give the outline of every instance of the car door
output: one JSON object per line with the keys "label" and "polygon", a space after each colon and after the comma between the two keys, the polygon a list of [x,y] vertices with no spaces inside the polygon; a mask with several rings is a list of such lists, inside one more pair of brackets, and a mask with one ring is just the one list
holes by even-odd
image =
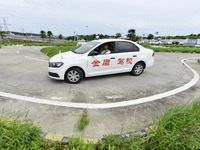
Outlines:
{"label": "car door", "polygon": [[116,73],[123,72],[127,72],[131,71],[136,62],[138,62],[139,58],[138,56],[139,54],[139,49],[134,43],[126,41],[118,41],[116,45],[116,52],[115,59],[116,57],[115,71]]}
{"label": "car door", "polygon": [[89,54],[87,59],[88,63],[88,67],[87,72],[88,76],[92,76],[103,75],[110,74],[114,73],[115,69],[116,60],[114,55],[116,54],[110,53],[112,54],[100,55],[94,55],[92,56]]}

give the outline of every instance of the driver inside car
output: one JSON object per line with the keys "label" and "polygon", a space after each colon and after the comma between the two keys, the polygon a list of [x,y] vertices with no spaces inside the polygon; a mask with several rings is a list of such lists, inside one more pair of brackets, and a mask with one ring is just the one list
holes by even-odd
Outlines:
{"label": "driver inside car", "polygon": [[104,44],[104,48],[102,52],[99,54],[103,55],[110,54],[112,52],[108,49],[109,47],[109,45],[108,44]]}

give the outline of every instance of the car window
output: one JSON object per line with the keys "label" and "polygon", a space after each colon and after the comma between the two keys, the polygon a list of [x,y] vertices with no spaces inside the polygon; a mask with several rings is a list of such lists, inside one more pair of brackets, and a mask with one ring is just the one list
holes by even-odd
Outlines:
{"label": "car window", "polygon": [[79,54],[83,54],[87,52],[99,44],[101,42],[89,42],[85,44],[84,44],[77,49],[72,51],[73,52]]}
{"label": "car window", "polygon": [[[104,45],[107,44],[108,46],[108,48],[110,52],[110,54],[114,53],[115,47],[115,42],[106,42],[108,43],[104,43],[99,46],[93,50],[97,52],[98,52],[99,55],[103,55],[102,52],[104,49]],[[92,52],[88,55],[90,56]]]}
{"label": "car window", "polygon": [[139,49],[135,44],[128,42],[117,42],[117,51],[118,53],[129,52],[139,51]]}

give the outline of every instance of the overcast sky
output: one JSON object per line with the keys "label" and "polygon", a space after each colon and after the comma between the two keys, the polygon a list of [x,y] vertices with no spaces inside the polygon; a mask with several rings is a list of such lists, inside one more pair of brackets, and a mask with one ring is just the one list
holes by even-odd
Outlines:
{"label": "overcast sky", "polygon": [[[67,36],[71,35],[75,32],[79,34],[96,34],[101,33],[103,34],[114,35],[119,32],[124,35],[127,33],[128,29],[136,28],[137,35],[146,35],[150,33],[154,34],[158,31],[160,35],[184,35],[193,33],[195,34],[200,33],[200,0],[0,0],[0,17],[5,17],[8,24],[9,29],[13,31],[21,31],[28,32],[39,33],[41,29],[46,31],[51,30],[55,36],[56,35],[60,34]],[[0,24],[4,21],[0,18]]]}

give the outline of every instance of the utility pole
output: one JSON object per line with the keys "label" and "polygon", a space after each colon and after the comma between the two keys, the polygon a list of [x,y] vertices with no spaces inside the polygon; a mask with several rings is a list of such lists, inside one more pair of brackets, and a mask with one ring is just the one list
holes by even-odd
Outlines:
{"label": "utility pole", "polygon": [[10,32],[8,28],[8,25],[11,25],[9,24],[7,24],[6,19],[5,17],[0,17],[3,19],[3,23],[4,31],[5,33],[10,34]]}
{"label": "utility pole", "polygon": [[142,39],[143,40],[145,36],[145,34],[143,34]]}
{"label": "utility pole", "polygon": [[87,32],[88,26],[84,26],[86,27],[86,42],[87,40]]}
{"label": "utility pole", "polygon": [[[155,35],[157,35],[157,38],[159,33],[158,30],[156,33],[155,31]],[[156,37],[155,38],[156,40]]]}
{"label": "utility pole", "polygon": [[22,28],[21,30],[22,36],[24,33],[24,28]]}

